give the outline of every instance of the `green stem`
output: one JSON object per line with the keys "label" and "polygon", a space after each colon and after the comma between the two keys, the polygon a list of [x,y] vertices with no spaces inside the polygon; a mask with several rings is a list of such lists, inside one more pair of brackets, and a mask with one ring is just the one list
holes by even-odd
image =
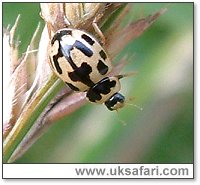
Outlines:
{"label": "green stem", "polygon": [[33,101],[32,100],[28,106],[27,104],[27,106],[21,115],[13,128],[5,140],[3,144],[3,161],[4,163],[8,162],[11,156],[17,147],[38,118],[48,104],[52,99],[64,85],[62,81],[59,79],[53,74],[49,79],[45,86],[37,93]]}

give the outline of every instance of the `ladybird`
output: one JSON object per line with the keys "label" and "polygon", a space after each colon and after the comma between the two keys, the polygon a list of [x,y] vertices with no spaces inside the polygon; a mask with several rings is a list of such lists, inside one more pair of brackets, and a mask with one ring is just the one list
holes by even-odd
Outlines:
{"label": "ladybird", "polygon": [[57,31],[52,38],[49,45],[49,55],[51,67],[58,77],[62,79],[72,90],[77,91],[86,92],[87,99],[91,102],[102,104],[104,103],[109,110],[116,110],[124,106],[125,98],[122,94],[119,93],[121,87],[120,84],[119,79],[123,77],[122,75],[114,76],[108,76],[112,69],[112,65],[110,60],[107,54],[96,38],[82,30],[67,28]]}

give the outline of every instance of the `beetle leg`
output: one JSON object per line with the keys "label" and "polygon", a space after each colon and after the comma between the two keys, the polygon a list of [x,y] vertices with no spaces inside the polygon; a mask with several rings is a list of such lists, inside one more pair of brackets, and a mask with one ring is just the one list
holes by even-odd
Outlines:
{"label": "beetle leg", "polygon": [[101,42],[104,46],[106,42],[106,40],[104,35],[97,24],[96,17],[95,18],[92,23],[93,27],[95,31],[99,36],[101,38]]}

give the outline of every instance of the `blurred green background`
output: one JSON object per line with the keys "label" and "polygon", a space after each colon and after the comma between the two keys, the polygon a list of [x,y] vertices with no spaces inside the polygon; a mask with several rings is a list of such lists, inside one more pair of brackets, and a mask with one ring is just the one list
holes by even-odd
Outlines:
{"label": "blurred green background", "polygon": [[[136,76],[128,78],[122,80],[122,92],[128,97],[136,98],[132,103],[142,107],[142,111],[133,106],[127,106],[118,113],[108,111],[104,106],[94,105],[88,103],[77,111],[53,125],[29,150],[29,151],[15,163],[193,163],[193,45],[193,3],[136,3],[132,8],[130,20],[136,20],[142,17],[153,13],[161,8],[167,7],[168,11],[157,20],[143,35],[132,42],[124,49],[120,56],[134,53],[135,57],[130,59],[123,72],[132,71],[139,71]],[[3,26],[7,27],[8,24],[13,25],[18,14],[22,14],[17,31],[21,42],[19,51],[24,52],[39,21],[44,25],[42,20],[39,15],[40,8],[38,3],[3,3]],[[121,120],[127,124],[124,127]]]}

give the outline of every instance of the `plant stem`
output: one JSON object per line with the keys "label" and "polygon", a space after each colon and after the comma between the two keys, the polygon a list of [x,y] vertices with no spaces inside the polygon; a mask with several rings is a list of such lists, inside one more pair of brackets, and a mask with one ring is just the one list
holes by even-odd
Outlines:
{"label": "plant stem", "polygon": [[28,106],[27,104],[27,106],[19,118],[12,130],[9,134],[5,140],[3,144],[3,161],[4,163],[8,162],[11,156],[17,147],[21,142],[32,126],[45,108],[52,99],[59,91],[63,87],[64,83],[53,74],[49,79],[44,87],[40,90],[38,92],[35,97],[33,101],[32,100]]}

